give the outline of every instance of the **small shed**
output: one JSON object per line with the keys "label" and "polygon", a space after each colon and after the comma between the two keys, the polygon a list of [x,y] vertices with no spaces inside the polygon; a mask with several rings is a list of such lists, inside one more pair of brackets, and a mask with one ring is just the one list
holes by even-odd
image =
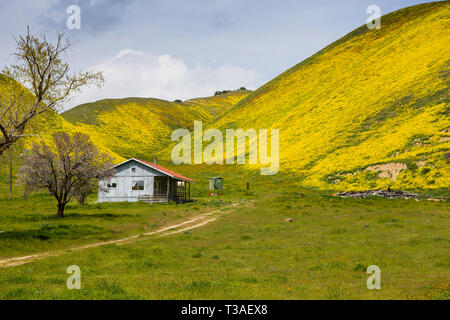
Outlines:
{"label": "small shed", "polygon": [[154,163],[149,162],[134,158],[132,158],[115,166],[116,172],[115,176],[109,180],[99,180],[98,202],[121,202],[125,201],[132,202],[138,201],[155,202],[162,202],[175,201],[178,203],[190,202],[190,183],[195,181],[177,173],[167,169],[157,164],[156,157]]}
{"label": "small shed", "polygon": [[223,178],[221,177],[211,177],[210,180],[210,185],[209,183],[210,189],[211,191],[218,190],[223,190]]}

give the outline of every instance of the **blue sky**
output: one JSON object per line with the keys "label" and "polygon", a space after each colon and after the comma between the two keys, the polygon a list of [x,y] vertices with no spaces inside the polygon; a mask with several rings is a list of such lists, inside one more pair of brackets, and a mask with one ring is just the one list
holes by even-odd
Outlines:
{"label": "blue sky", "polygon": [[[116,98],[132,96],[154,97],[172,100],[212,95],[216,90],[235,89],[243,86],[254,89],[356,28],[366,23],[368,16],[366,10],[369,5],[379,5],[382,15],[407,6],[429,1],[401,0],[322,0],[312,1],[290,0],[88,0],[42,0],[37,1],[17,0],[0,2],[0,68],[13,62],[10,54],[15,50],[12,35],[24,33],[28,24],[33,32],[53,35],[64,30],[74,43],[74,47],[66,57],[74,72],[91,69],[104,71],[106,83],[102,89],[91,88],[76,96],[66,105],[66,109],[78,104],[104,98]],[[67,15],[66,10],[69,5],[78,5],[81,10],[81,30],[68,30],[66,26]]]}

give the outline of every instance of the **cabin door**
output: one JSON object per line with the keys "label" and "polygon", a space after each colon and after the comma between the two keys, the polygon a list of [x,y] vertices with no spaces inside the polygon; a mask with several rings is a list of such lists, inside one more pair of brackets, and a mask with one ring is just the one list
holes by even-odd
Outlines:
{"label": "cabin door", "polygon": [[166,177],[155,177],[154,180],[154,196],[161,195],[167,195],[168,178]]}

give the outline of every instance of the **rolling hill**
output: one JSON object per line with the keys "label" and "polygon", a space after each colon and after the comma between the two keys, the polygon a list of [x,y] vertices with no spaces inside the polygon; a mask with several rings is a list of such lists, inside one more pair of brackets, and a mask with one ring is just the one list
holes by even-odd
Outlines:
{"label": "rolling hill", "polygon": [[204,127],[224,130],[229,128],[280,129],[280,170],[292,175],[297,182],[308,187],[329,190],[369,189],[390,187],[400,189],[443,189],[448,191],[450,176],[450,121],[449,117],[450,31],[450,2],[435,2],[406,8],[383,16],[381,29],[369,30],[365,24],[357,29],[290,69],[255,91],[240,90],[218,96],[194,99],[182,102],[171,102],[150,98],[109,99],[81,105],[59,115],[51,114],[46,125],[50,134],[53,130],[79,131],[89,134],[95,143],[118,159],[133,157],[150,159],[156,154],[166,160],[170,159],[171,142],[170,137],[174,129],[185,128],[192,130],[194,120],[203,120]]}
{"label": "rolling hill", "polygon": [[[45,141],[47,143],[52,143],[52,134],[57,131],[65,131],[70,133],[79,132],[84,132],[79,128],[77,128],[54,111],[49,109],[47,112],[38,116],[31,121],[27,127],[25,134],[28,136],[21,140],[21,148],[30,148],[33,142]],[[0,73],[0,95],[6,99],[9,95],[10,79]],[[97,141],[93,141],[99,150],[111,156],[116,162],[120,162],[124,158],[113,152]],[[32,94],[19,84],[15,84],[20,90],[24,90],[24,99],[32,99]]]}
{"label": "rolling hill", "polygon": [[184,102],[171,102],[150,98],[139,98],[109,99],[81,105],[62,113],[63,117],[81,131],[87,133],[96,141],[124,157],[139,157],[151,159],[158,151],[170,144],[171,133],[178,128],[192,128],[194,120],[200,120],[206,122],[210,121],[232,107],[236,103],[247,96],[252,91],[238,90],[229,93],[211,97],[191,99]]}
{"label": "rolling hill", "polygon": [[315,188],[341,190],[383,188],[431,189],[448,188],[450,179],[450,123],[449,118],[450,32],[450,2],[436,2],[406,8],[383,16],[381,20],[381,29],[370,30],[364,25],[282,74],[237,103],[234,107],[220,115],[210,124],[210,128],[256,128],[276,128],[280,130],[280,170],[293,173],[303,185]]}

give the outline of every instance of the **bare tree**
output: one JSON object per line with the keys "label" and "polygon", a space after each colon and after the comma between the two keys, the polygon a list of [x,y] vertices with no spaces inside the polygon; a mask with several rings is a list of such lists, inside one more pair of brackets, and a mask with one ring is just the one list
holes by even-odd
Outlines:
{"label": "bare tree", "polygon": [[108,156],[99,152],[95,146],[91,143],[87,135],[80,133],[76,133],[72,136],[64,132],[58,132],[53,134],[54,146],[50,146],[43,142],[39,143],[35,143],[29,153],[24,156],[24,164],[19,172],[22,180],[28,188],[35,190],[46,189],[57,199],[58,217],[62,218],[66,204],[71,200],[73,196],[77,196],[81,192],[85,192],[86,188],[92,187],[97,178],[107,180],[113,176],[115,171],[112,167],[112,159]]}
{"label": "bare tree", "polygon": [[[15,176],[15,169],[20,167],[21,159],[21,154],[26,146],[21,142],[23,141],[19,141],[10,147],[8,150],[4,152],[2,157],[0,157],[0,166],[3,172],[8,175],[9,185],[9,199],[12,200],[13,196],[13,191]],[[6,188],[5,191],[6,193]]]}
{"label": "bare tree", "polygon": [[[85,72],[71,75],[69,65],[62,60],[63,56],[71,46],[70,41],[62,34],[58,34],[55,43],[49,42],[44,34],[38,37],[31,34],[27,27],[27,35],[14,38],[17,45],[14,55],[16,63],[4,69],[3,73],[9,78],[6,82],[8,86],[7,91],[10,93],[6,96],[0,96],[0,131],[2,135],[0,139],[0,155],[23,136],[27,126],[32,119],[50,109],[56,110],[63,102],[68,100],[71,94],[80,91],[82,87],[94,84],[100,87],[103,83],[102,73]],[[29,93],[26,89],[32,92],[32,98]]]}
{"label": "bare tree", "polygon": [[95,189],[97,184],[95,182],[97,181],[93,180],[92,179],[92,183],[89,183],[82,187],[78,189],[76,193],[74,195],[75,199],[82,205],[84,205],[87,203],[87,199],[90,193],[91,195]]}
{"label": "bare tree", "polygon": [[7,154],[7,158],[9,170],[9,199],[12,200],[13,194],[13,168],[15,163],[17,163],[20,158],[20,153],[23,149],[23,144],[22,146],[20,142],[14,145],[10,148],[8,149]]}

